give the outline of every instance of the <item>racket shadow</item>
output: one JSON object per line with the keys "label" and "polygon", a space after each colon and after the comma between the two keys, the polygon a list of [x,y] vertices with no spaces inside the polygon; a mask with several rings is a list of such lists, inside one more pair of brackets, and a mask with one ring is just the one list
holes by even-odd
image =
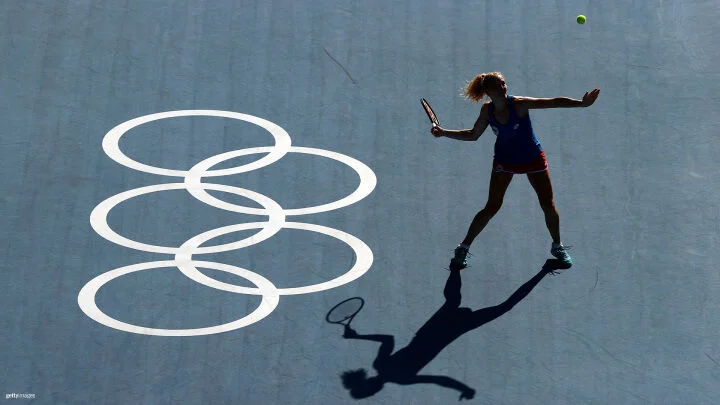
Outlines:
{"label": "racket shadow", "polygon": [[459,399],[472,399],[476,391],[466,384],[447,376],[418,374],[421,370],[435,358],[441,351],[460,336],[505,314],[526,297],[539,282],[548,274],[562,268],[558,260],[548,259],[540,271],[516,290],[510,297],[500,304],[476,310],[460,306],[461,296],[461,278],[460,271],[451,271],[444,288],[445,302],[416,333],[411,342],[403,348],[394,352],[394,339],[393,335],[377,334],[360,334],[346,324],[344,338],[374,341],[381,344],[372,366],[378,374],[369,378],[365,369],[352,370],[341,373],[342,383],[354,399],[368,398],[380,391],[386,383],[393,383],[407,385],[422,383],[427,384],[435,384],[458,391],[460,395]]}

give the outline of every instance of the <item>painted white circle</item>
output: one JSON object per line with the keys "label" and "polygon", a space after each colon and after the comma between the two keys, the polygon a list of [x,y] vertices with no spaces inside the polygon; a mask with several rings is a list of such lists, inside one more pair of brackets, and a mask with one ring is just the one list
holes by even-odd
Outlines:
{"label": "painted white circle", "polygon": [[[360,178],[360,184],[354,192],[343,198],[331,203],[311,207],[283,210],[286,216],[311,214],[324,212],[346,207],[363,199],[373,191],[377,183],[377,179],[373,171],[365,164],[346,155],[321,149],[302,147],[289,147],[288,152],[302,153],[326,157],[343,163],[355,170]],[[209,194],[204,187],[199,186],[206,173],[211,173],[207,170],[217,164],[230,159],[251,154],[271,152],[273,147],[258,147],[232,151],[210,157],[197,164],[190,170],[185,178],[185,182],[189,187],[189,192],[197,199],[211,205],[226,210],[261,215],[268,215],[266,209],[244,207],[223,201]]]}
{"label": "painted white circle", "polygon": [[[205,247],[197,247],[191,252],[186,251],[187,247],[170,247],[147,244],[135,241],[120,235],[111,229],[108,223],[109,212],[120,203],[134,197],[155,192],[168,190],[187,189],[187,185],[183,183],[166,183],[133,189],[114,195],[97,205],[90,215],[90,222],[93,229],[102,237],[121,246],[148,252],[175,254],[181,253],[202,254],[222,252],[246,247],[263,241],[275,235],[282,227],[285,221],[285,215],[283,209],[273,200],[259,193],[232,186],[208,183],[197,183],[193,188],[200,187],[234,194],[249,198],[257,202],[265,208],[261,214],[270,216],[267,222],[262,222],[261,231],[256,234],[236,242],[221,245]],[[234,212],[244,212],[239,209],[235,209]],[[215,206],[213,202],[206,203]]]}
{"label": "painted white circle", "polygon": [[[113,196],[98,204],[90,215],[91,226],[101,236],[118,245],[149,252],[175,254],[175,260],[142,263],[112,270],[95,277],[82,288],[78,296],[78,304],[89,317],[109,327],[133,333],[163,336],[189,336],[213,334],[242,328],[262,319],[272,312],[278,304],[280,295],[304,294],[331,289],[353,281],[367,272],[373,263],[373,253],[365,243],[356,237],[336,229],[313,224],[285,221],[287,215],[303,215],[324,212],[348,206],[362,200],[374,190],[378,181],[373,171],[360,161],[339,153],[313,148],[291,147],[291,140],[286,131],[276,124],[258,117],[233,112],[213,110],[179,110],[146,115],[127,121],[110,130],[103,139],[103,149],[109,157],[124,166],[146,173],[184,178],[184,182],[153,185],[129,190]],[[262,301],[256,310],[239,320],[213,327],[192,329],[155,329],[128,324],[109,317],[97,307],[95,299],[98,290],[110,280],[129,273],[161,267],[176,267],[189,278],[204,285],[224,291],[262,296]],[[275,146],[252,148],[228,152],[208,158],[195,165],[188,171],[167,169],[143,164],[128,157],[120,150],[119,141],[130,129],[155,120],[186,116],[207,116],[229,118],[253,123],[269,131],[275,140]],[[355,263],[347,272],[328,281],[310,285],[288,288],[278,288],[261,275],[239,267],[212,262],[192,260],[193,255],[222,252],[247,247],[270,238],[283,228],[288,228],[318,232],[341,240],[352,248],[356,257]],[[108,224],[108,213],[117,205],[131,198],[152,192],[185,189],[198,200],[219,209],[254,215],[268,216],[268,221],[231,225],[207,231],[190,239],[179,247],[160,246],[141,243],[122,236],[113,231]],[[331,203],[309,207],[285,210],[272,199],[259,193],[237,187],[201,182],[204,177],[224,176],[247,172],[264,167],[277,161],[289,152],[305,153],[334,159],[349,166],[357,172],[361,181],[356,190],[349,195]],[[257,287],[254,288],[224,283],[203,274],[198,268],[216,269],[244,277]],[[213,246],[199,247],[209,240],[230,233],[249,229],[262,229],[254,235],[236,242]],[[210,195],[207,190],[226,192],[252,199],[263,208],[252,208],[229,203]],[[267,155],[251,163],[227,169],[209,170],[213,166],[236,157],[263,153]]]}
{"label": "painted white circle", "polygon": [[[361,240],[354,236],[336,229],[314,224],[291,222],[285,222],[284,228],[312,231],[331,236],[348,244],[354,250],[356,261],[352,268],[345,273],[329,281],[305,286],[289,288],[277,288],[278,294],[283,295],[291,295],[311,293],[331,289],[348,283],[360,277],[370,269],[373,261],[373,254],[370,248]],[[259,295],[265,294],[261,288],[252,288],[239,286],[218,281],[200,272],[193,263],[192,254],[200,245],[213,238],[233,232],[264,227],[266,224],[261,222],[230,225],[202,233],[190,239],[182,245],[182,253],[176,254],[174,262],[183,274],[197,282],[213,288],[236,293]]]}
{"label": "painted white circle", "polygon": [[151,269],[176,266],[175,261],[157,261],[136,264],[109,271],[98,276],[88,282],[81,290],[78,296],[78,305],[87,316],[99,323],[114,329],[132,333],[159,336],[199,336],[232,331],[255,323],[269,315],[277,306],[279,302],[279,295],[276,288],[271,282],[260,275],[245,269],[224,264],[204,261],[192,262],[199,267],[224,271],[244,278],[256,285],[262,296],[261,302],[255,311],[233,322],[210,327],[187,329],[161,329],[137,326],[117,320],[107,315],[98,308],[96,301],[96,295],[99,289],[108,282],[118,277],[134,272]]}
{"label": "painted white circle", "polygon": [[207,172],[203,176],[222,176],[236,174],[255,170],[273,163],[282,158],[287,152],[291,145],[291,139],[289,135],[283,128],[272,122],[255,116],[228,111],[210,110],[181,110],[157,113],[138,117],[120,124],[109,131],[103,139],[102,146],[106,154],[116,162],[132,169],[147,173],[169,176],[182,177],[186,175],[188,171],[166,169],[148,165],[135,161],[124,154],[119,147],[119,139],[130,130],[138,126],[152,121],[169,118],[193,116],[207,116],[227,118],[245,121],[255,124],[267,130],[275,138],[275,146],[268,148],[269,154],[254,162],[232,168]]}

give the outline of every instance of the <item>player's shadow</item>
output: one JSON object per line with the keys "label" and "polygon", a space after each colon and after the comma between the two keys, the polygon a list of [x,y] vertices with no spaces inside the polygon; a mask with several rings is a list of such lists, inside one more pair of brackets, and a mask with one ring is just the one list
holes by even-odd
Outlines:
{"label": "player's shadow", "polygon": [[405,347],[394,352],[394,336],[379,334],[360,334],[347,325],[343,337],[347,339],[359,339],[379,342],[380,346],[377,356],[373,363],[373,368],[378,372],[376,376],[368,377],[365,369],[346,371],[341,376],[343,384],[349,391],[352,397],[358,399],[370,397],[380,391],[387,382],[405,385],[422,383],[435,384],[460,391],[460,399],[472,399],[476,391],[464,383],[447,376],[418,374],[428,364],[447,346],[462,335],[495,319],[509,311],[530,293],[530,292],[547,274],[563,268],[557,259],[548,259],[540,271],[520,287],[506,300],[498,305],[475,310],[465,307],[460,307],[461,299],[461,271],[451,271],[444,289],[445,302],[437,312],[418,330],[410,343]]}

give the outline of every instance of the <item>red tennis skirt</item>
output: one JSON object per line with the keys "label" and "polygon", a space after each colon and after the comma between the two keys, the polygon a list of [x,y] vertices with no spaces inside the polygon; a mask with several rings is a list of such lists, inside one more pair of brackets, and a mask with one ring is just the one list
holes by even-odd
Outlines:
{"label": "red tennis skirt", "polygon": [[515,174],[525,174],[541,172],[548,170],[548,163],[543,150],[539,157],[531,162],[519,164],[506,164],[493,159],[493,170],[496,172]]}

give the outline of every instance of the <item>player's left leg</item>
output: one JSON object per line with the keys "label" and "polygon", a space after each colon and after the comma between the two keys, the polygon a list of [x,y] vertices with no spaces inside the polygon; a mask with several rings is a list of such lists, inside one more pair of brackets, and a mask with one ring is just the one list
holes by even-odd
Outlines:
{"label": "player's left leg", "polygon": [[572,261],[564,246],[562,246],[560,235],[560,218],[554,202],[553,190],[549,172],[548,170],[527,174],[528,180],[536,192],[541,208],[544,212],[546,224],[552,238],[553,242],[551,249],[551,254],[556,257],[564,263],[570,265]]}
{"label": "player's left leg", "polygon": [[559,222],[559,216],[554,201],[553,190],[549,172],[550,171],[546,170],[540,172],[528,173],[527,176],[530,183],[536,192],[541,208],[545,215],[545,221],[554,243],[561,244]]}

